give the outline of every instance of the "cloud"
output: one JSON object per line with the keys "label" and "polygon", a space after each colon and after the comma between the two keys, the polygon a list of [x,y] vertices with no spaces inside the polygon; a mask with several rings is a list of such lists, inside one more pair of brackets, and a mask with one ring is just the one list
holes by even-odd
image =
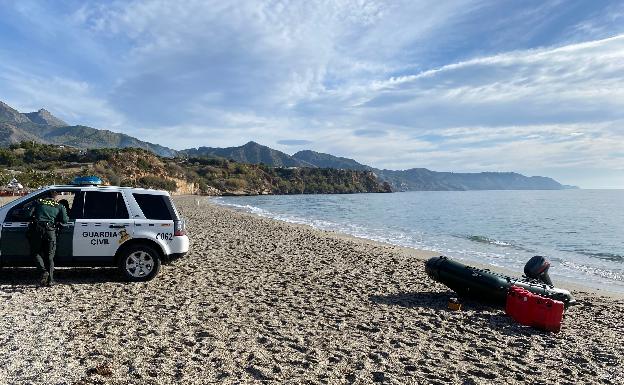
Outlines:
{"label": "cloud", "polygon": [[283,140],[278,140],[277,143],[282,145],[291,146],[295,146],[308,145],[313,143],[314,142],[309,140],[293,139],[285,139]]}
{"label": "cloud", "polygon": [[[110,94],[111,102],[137,124],[177,124],[182,115],[186,122],[201,123],[206,116],[196,113],[202,107],[247,113],[263,110],[272,115],[287,114],[304,100],[341,88],[354,82],[366,82],[372,76],[381,76],[389,71],[404,70],[404,64],[394,58],[405,46],[428,36],[440,23],[466,7],[466,1],[456,1],[441,6],[425,1],[405,1],[392,4],[373,0],[353,1],[287,2],[267,2],[245,1],[232,4],[215,1],[191,1],[183,4],[164,1],[150,1],[114,2],[108,6],[100,4],[81,7],[73,19],[97,35],[112,34],[130,42],[131,48],[123,57],[123,69]],[[419,14],[419,22],[408,23],[406,13]],[[405,28],[398,31],[395,27],[398,18],[405,21]]]}
{"label": "cloud", "polygon": [[125,120],[106,100],[95,95],[89,83],[61,77],[46,77],[35,75],[17,68],[0,63],[0,84],[4,84],[3,93],[11,95],[3,101],[16,108],[21,112],[27,112],[36,111],[43,107],[53,112],[53,114],[64,120],[69,124],[82,124],[104,128],[119,129]]}
{"label": "cloud", "polygon": [[413,126],[416,121],[420,126],[432,127],[479,124],[497,125],[515,123],[572,122],[616,119],[623,116],[624,90],[621,86],[624,82],[624,35],[613,38],[551,49],[519,51],[452,64],[418,74],[372,83],[368,90],[359,90],[350,97],[359,100],[366,95],[366,100],[358,102],[357,107],[372,118],[387,123]]}
{"label": "cloud", "polygon": [[193,0],[182,2],[136,0],[55,4],[26,1],[3,7],[0,25],[0,98],[23,109],[47,108],[69,122],[117,130],[175,148],[239,145],[251,139],[288,152],[298,145],[347,157],[378,167],[397,168],[421,167],[458,171],[511,170],[534,174],[558,169],[568,179],[571,168],[619,170],[624,114],[624,8],[615,0],[604,6],[588,2],[546,1],[535,4],[478,0],[432,1],[324,0],[316,2],[258,1],[221,2]]}
{"label": "cloud", "polygon": [[[371,82],[367,88],[359,87],[343,90],[343,94],[315,98],[314,104],[334,107],[342,101],[342,111],[348,111],[348,119],[363,130],[382,130],[409,135],[408,143],[413,140],[428,141],[435,149],[405,157],[388,157],[377,165],[393,168],[405,168],[416,164],[437,169],[472,171],[500,169],[536,172],[545,167],[601,167],[615,169],[621,161],[614,155],[621,143],[624,118],[624,35],[611,38],[559,47],[517,51],[477,58],[414,74]],[[378,145],[401,148],[389,138]],[[370,156],[361,153],[360,161],[372,160]]]}
{"label": "cloud", "polygon": [[353,132],[355,136],[362,137],[367,137],[376,138],[383,137],[387,135],[387,132],[383,130],[373,129],[360,129]]}
{"label": "cloud", "polygon": [[624,32],[624,4],[620,2],[614,2],[602,7],[596,11],[594,17],[582,19],[572,26],[569,34],[573,40],[581,37],[587,40],[587,36],[591,36],[595,39],[599,39],[606,38]]}

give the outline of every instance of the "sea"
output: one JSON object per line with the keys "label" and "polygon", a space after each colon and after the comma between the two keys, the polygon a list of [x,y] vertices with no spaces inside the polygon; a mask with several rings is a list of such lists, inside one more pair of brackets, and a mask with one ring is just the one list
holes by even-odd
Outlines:
{"label": "sea", "polygon": [[400,246],[429,250],[470,263],[488,264],[514,271],[519,277],[527,260],[534,255],[546,256],[551,262],[550,275],[556,285],[558,280],[624,294],[624,190],[507,191],[424,191],[381,194],[251,196],[243,197],[215,197],[216,203],[262,216],[344,233],[354,236]]}

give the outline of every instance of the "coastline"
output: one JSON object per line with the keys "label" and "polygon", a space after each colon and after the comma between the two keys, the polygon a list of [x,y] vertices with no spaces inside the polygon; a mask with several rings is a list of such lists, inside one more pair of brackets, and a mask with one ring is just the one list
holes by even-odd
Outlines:
{"label": "coastline", "polygon": [[[322,233],[340,239],[367,243],[374,246],[389,247],[393,251],[401,254],[407,257],[414,258],[425,261],[430,258],[441,255],[439,252],[431,250],[415,248],[397,245],[390,243],[357,236],[333,230],[326,230],[315,227],[309,224],[294,223],[258,214],[215,202],[213,197],[202,197],[196,199],[204,199],[211,204],[244,215],[249,215],[274,221]],[[617,292],[606,289],[589,286],[563,279],[555,279],[555,286],[574,292],[580,292],[603,296],[615,299],[624,299],[624,293]],[[524,273],[521,271],[516,271],[502,267],[478,262],[461,260],[462,263],[482,269],[487,269],[502,274],[514,277],[520,277]]]}
{"label": "coastline", "polygon": [[454,295],[442,285],[431,281],[424,272],[424,255],[416,259],[412,251],[239,212],[188,196],[173,198],[186,223],[192,249],[186,256],[164,266],[156,279],[142,284],[121,282],[116,271],[108,269],[59,269],[56,275],[59,285],[41,290],[34,286],[35,277],[33,269],[4,269],[0,274],[0,355],[6,359],[0,369],[0,383],[62,384],[203,384],[207,383],[272,384],[489,384],[493,383],[520,384],[621,384],[624,348],[618,341],[623,334],[624,301],[583,292],[575,293],[578,304],[567,311],[561,333],[547,333],[514,323],[502,310],[465,300],[461,311],[448,311],[447,302]]}

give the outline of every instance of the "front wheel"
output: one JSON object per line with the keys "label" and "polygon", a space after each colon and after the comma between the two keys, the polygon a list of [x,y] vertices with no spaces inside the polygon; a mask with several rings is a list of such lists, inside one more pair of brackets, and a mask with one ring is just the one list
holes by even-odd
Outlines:
{"label": "front wheel", "polygon": [[154,278],[160,270],[161,263],[159,255],[153,248],[145,245],[135,245],[137,246],[132,246],[122,252],[119,262],[119,269],[124,276],[128,281],[137,282],[148,281]]}

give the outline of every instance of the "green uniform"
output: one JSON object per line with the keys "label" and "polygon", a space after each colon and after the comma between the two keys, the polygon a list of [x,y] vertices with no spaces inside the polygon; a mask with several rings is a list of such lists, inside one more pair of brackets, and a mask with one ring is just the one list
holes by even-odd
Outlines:
{"label": "green uniform", "polygon": [[31,211],[31,223],[29,228],[28,235],[31,256],[36,260],[38,270],[42,275],[42,283],[53,283],[54,260],[56,249],[56,225],[60,223],[63,224],[68,222],[68,216],[65,207],[54,200],[49,198],[44,198],[36,201]]}

